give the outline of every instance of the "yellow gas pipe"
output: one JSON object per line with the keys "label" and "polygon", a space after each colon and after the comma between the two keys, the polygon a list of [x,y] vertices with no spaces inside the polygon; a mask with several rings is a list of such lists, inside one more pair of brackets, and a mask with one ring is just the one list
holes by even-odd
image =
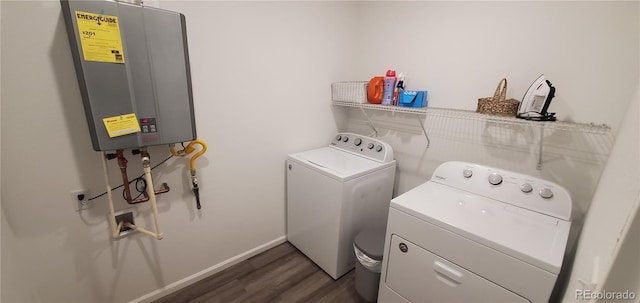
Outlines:
{"label": "yellow gas pipe", "polygon": [[193,189],[194,194],[196,198],[197,209],[201,209],[201,206],[199,196],[199,191],[198,182],[196,174],[195,164],[195,160],[207,151],[207,146],[205,142],[201,140],[197,139],[190,142],[183,150],[176,151],[173,144],[170,147],[171,154],[175,156],[184,156],[192,153],[195,149],[194,145],[199,144],[202,148],[190,158],[190,172]]}

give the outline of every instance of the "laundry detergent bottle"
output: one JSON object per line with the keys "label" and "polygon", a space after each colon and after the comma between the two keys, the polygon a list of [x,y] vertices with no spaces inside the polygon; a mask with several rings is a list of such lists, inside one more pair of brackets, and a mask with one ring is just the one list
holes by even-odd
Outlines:
{"label": "laundry detergent bottle", "polygon": [[393,100],[394,92],[396,81],[397,80],[395,70],[388,70],[385,77],[384,78],[384,91],[382,100],[382,104],[385,105],[393,105]]}

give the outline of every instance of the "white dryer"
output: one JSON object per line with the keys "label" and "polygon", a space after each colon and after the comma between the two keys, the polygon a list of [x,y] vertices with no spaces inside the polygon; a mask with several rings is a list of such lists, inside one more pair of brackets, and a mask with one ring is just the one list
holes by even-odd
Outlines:
{"label": "white dryer", "polygon": [[548,302],[561,268],[570,228],[571,200],[569,193],[559,185],[537,178],[517,173],[464,162],[447,162],[438,167],[429,181],[405,193],[391,201],[378,302]]}
{"label": "white dryer", "polygon": [[289,155],[286,162],[287,170],[287,240],[318,265],[335,280],[356,266],[352,243],[357,233],[366,228],[385,228],[394,183],[396,162],[393,158],[393,149],[387,144],[377,139],[350,133],[339,133],[331,140],[330,146]]}

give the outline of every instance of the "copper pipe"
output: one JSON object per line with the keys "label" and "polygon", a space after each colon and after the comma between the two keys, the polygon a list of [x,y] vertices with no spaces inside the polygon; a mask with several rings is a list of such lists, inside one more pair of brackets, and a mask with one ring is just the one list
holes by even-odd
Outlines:
{"label": "copper pipe", "polygon": [[[162,183],[162,187],[161,188],[154,191],[154,194],[157,195],[171,191],[170,190],[170,188],[167,183]],[[146,191],[144,192],[143,193],[143,197],[132,201],[130,204],[135,204],[145,202],[149,200],[149,197]]]}
{"label": "copper pipe", "polygon": [[124,156],[124,151],[122,150],[116,150],[116,154],[119,168],[120,168],[125,194],[125,199],[129,204],[133,204],[130,187],[127,171],[127,165],[128,161],[127,160]]}
{"label": "copper pipe", "polygon": [[[150,199],[147,191],[143,191],[143,197],[134,200],[131,193],[130,184],[128,177],[127,170],[127,165],[128,161],[124,156],[124,150],[116,150],[116,155],[118,160],[118,164],[121,171],[121,173],[125,195],[125,199],[128,204],[136,204],[146,202]],[[163,183],[162,188],[154,191],[155,194],[161,194],[170,191],[170,189],[167,183]],[[148,158],[148,153],[145,152],[147,156]]]}

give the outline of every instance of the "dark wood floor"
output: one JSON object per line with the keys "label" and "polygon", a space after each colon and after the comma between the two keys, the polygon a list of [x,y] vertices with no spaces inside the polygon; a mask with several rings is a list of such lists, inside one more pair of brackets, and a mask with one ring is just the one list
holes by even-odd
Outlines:
{"label": "dark wood floor", "polygon": [[156,301],[153,303],[210,302],[336,302],[361,302],[355,291],[354,284],[354,270],[335,281],[294,247],[287,242],[189,286]]}

